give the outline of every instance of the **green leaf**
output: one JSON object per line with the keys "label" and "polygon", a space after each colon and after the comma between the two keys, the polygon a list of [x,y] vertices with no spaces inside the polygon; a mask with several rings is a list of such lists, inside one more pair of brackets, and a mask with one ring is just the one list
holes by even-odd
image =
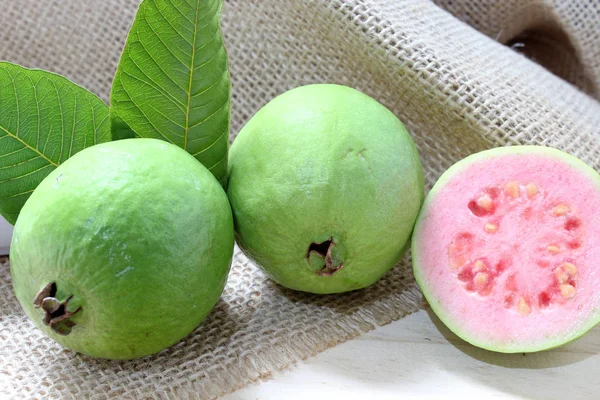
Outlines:
{"label": "green leaf", "polygon": [[109,108],[97,97],[88,91],[63,77],[46,71],[29,69],[5,62],[0,62],[0,214],[13,225],[22,207],[37,185],[52,171],[71,156],[83,149],[98,143],[110,140]]}
{"label": "green leaf", "polygon": [[114,139],[136,136],[162,139],[182,147],[202,163],[224,184],[226,178],[229,131],[230,89],[228,62],[220,28],[220,14],[223,0],[144,0],[141,4],[131,30],[118,67],[111,93],[111,125]]}

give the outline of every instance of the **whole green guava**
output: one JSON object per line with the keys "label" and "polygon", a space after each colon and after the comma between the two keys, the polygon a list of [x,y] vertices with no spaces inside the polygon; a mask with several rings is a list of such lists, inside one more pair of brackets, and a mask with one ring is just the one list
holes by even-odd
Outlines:
{"label": "whole green guava", "polygon": [[356,90],[343,86],[322,84],[300,87],[283,94],[270,102],[255,115],[242,130],[232,146],[230,153],[228,196],[232,207],[238,243],[245,253],[258,264],[277,282],[289,288],[314,293],[337,293],[370,286],[398,262],[406,248],[424,196],[422,166],[415,146],[403,124],[380,103]]}
{"label": "whole green guava", "polygon": [[176,146],[156,139],[130,139],[92,146],[73,156],[44,179],[25,204],[15,226],[10,255],[14,291],[28,317],[50,337],[66,347],[91,356],[113,359],[131,359],[155,353],[175,343],[187,335],[206,317],[221,295],[229,270],[234,241],[232,216],[225,192],[211,173],[188,153]]}

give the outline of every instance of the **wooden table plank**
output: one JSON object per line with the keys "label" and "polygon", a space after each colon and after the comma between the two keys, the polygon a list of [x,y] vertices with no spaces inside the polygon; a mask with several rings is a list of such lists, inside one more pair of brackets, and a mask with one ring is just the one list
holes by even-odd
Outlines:
{"label": "wooden table plank", "polygon": [[513,399],[522,398],[550,400],[600,399],[600,326],[579,340],[556,350],[531,354],[500,354],[478,349],[464,342],[447,330],[431,312],[423,310],[401,320],[375,330],[299,363],[295,368],[275,375],[272,379],[249,386],[225,397],[226,400],[267,399],[334,399],[339,398],[388,399],[412,396],[419,399],[436,398],[460,399],[471,398],[490,398]]}

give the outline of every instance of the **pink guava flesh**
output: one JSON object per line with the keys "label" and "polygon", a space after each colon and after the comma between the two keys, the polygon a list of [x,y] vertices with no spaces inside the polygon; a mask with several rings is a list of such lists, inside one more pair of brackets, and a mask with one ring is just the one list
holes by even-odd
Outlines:
{"label": "pink guava flesh", "polygon": [[581,161],[557,150],[529,146],[497,149],[476,154],[458,163],[444,174],[426,200],[416,226],[413,241],[413,261],[416,278],[432,308],[446,325],[465,340],[487,349],[506,352],[536,351],[559,346],[583,334],[600,320],[600,176]]}

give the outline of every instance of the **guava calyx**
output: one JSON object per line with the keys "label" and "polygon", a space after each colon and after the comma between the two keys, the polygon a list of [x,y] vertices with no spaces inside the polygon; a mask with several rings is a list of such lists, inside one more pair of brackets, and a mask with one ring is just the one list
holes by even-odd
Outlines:
{"label": "guava calyx", "polygon": [[56,298],[57,289],[55,281],[46,285],[35,297],[33,301],[34,307],[38,308],[42,308],[45,312],[43,323],[51,328],[55,332],[62,335],[68,335],[76,324],[70,319],[70,318],[81,310],[81,306],[72,312],[68,311],[67,308],[69,302],[73,297],[72,295],[68,297],[62,302]]}
{"label": "guava calyx", "polygon": [[307,251],[306,258],[312,266],[314,259],[320,268],[316,272],[317,275],[322,276],[330,276],[342,268],[344,265],[343,261],[337,260],[332,256],[332,252],[336,245],[335,242],[331,236],[328,240],[318,243],[314,242],[310,244]]}

